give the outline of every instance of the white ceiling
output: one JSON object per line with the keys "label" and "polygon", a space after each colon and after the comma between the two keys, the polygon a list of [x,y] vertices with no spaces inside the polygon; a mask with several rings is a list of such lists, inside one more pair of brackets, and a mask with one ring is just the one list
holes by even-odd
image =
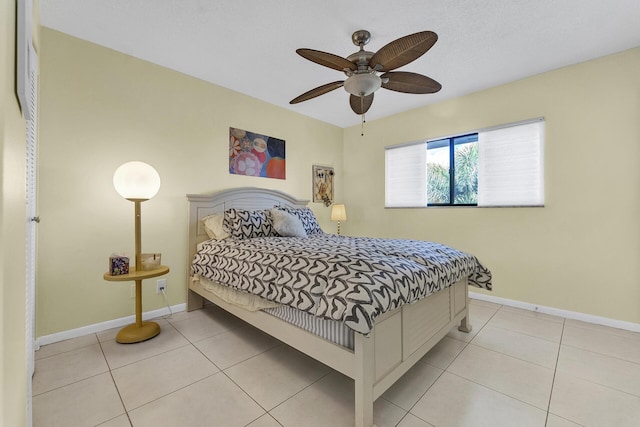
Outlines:
{"label": "white ceiling", "polygon": [[623,50],[640,46],[640,0],[315,0],[40,0],[40,17],[42,25],[184,73],[341,127],[358,124],[361,120],[348,107],[348,95],[342,88],[297,105],[289,105],[289,101],[307,90],[346,77],[342,73],[313,63],[297,55],[295,48],[313,48],[345,57],[358,50],[351,42],[351,33],[365,28],[373,34],[366,50],[376,51],[389,42],[402,36],[424,30],[436,31],[440,39],[428,53],[398,70],[421,73],[439,81],[443,87],[439,93],[428,95],[402,94],[380,88],[366,119],[372,120]]}

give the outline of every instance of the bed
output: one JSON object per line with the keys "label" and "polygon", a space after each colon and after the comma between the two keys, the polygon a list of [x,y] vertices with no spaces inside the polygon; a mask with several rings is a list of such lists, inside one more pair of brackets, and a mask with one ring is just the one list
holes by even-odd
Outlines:
{"label": "bed", "polygon": [[[369,427],[373,425],[373,402],[416,363],[457,324],[460,331],[469,332],[471,328],[468,317],[468,285],[473,277],[473,284],[490,289],[490,273],[481,266],[483,274],[457,278],[455,282],[432,293],[425,298],[417,297],[408,304],[383,311],[372,309],[356,320],[342,312],[343,320],[349,317],[352,321],[348,328],[351,339],[350,344],[336,343],[334,338],[320,336],[273,315],[269,310],[246,310],[218,293],[212,292],[211,285],[216,283],[191,272],[195,258],[206,258],[201,252],[209,250],[219,250],[209,239],[202,220],[216,213],[238,210],[260,210],[271,209],[277,206],[294,211],[304,209],[309,202],[275,190],[252,188],[235,188],[211,194],[197,195],[193,194],[187,195],[189,203],[188,261],[188,296],[187,307],[189,311],[201,308],[207,300],[285,343],[353,379],[355,383],[355,425],[359,427]],[[326,235],[317,239],[328,239],[331,244],[340,245],[340,237]],[[228,242],[226,251],[236,250],[234,242]],[[332,317],[335,309],[323,312],[325,317]],[[344,238],[345,245],[358,239]],[[322,304],[318,301],[318,307],[314,306],[314,312],[318,313]],[[328,319],[338,323],[340,316],[336,314],[336,319]]]}

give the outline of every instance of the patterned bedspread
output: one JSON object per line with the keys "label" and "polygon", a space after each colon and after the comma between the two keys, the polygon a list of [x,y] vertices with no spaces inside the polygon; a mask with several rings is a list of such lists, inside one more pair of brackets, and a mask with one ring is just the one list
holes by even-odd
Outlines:
{"label": "patterned bedspread", "polygon": [[347,237],[328,234],[319,234],[308,238],[274,237],[238,240],[230,239],[205,242],[192,262],[192,274],[198,274],[219,283],[326,318],[342,321],[356,332],[367,334],[371,331],[376,318],[383,313],[416,301],[451,285],[464,277],[469,277],[469,284],[491,290],[491,273],[473,256],[438,243],[410,240]]}

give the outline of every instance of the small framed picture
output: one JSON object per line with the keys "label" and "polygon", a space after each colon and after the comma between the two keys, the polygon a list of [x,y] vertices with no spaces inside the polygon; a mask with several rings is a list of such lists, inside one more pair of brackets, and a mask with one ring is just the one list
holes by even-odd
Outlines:
{"label": "small framed picture", "polygon": [[312,166],[313,202],[323,203],[327,206],[332,205],[334,198],[334,171],[333,167],[314,165]]}

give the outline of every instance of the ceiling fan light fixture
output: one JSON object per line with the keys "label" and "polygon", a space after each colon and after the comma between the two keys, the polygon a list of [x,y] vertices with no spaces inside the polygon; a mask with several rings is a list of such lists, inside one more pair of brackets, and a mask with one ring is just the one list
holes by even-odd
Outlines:
{"label": "ceiling fan light fixture", "polygon": [[374,92],[381,87],[382,82],[380,77],[378,75],[371,73],[362,73],[360,74],[352,74],[344,83],[344,89],[349,93],[356,96],[367,96]]}

